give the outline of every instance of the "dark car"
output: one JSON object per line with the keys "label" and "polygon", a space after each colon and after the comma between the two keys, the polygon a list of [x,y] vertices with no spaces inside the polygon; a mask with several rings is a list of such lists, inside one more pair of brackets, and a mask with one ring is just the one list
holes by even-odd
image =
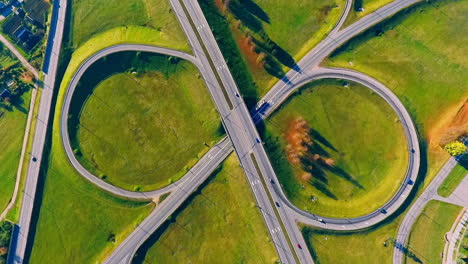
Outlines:
{"label": "dark car", "polygon": [[299,249],[303,249],[302,248],[300,244],[297,244],[297,246]]}
{"label": "dark car", "polygon": [[256,142],[259,143],[260,143],[260,141],[257,137],[256,139]]}
{"label": "dark car", "polygon": [[280,207],[280,204],[277,202],[275,202],[276,206],[279,207]]}

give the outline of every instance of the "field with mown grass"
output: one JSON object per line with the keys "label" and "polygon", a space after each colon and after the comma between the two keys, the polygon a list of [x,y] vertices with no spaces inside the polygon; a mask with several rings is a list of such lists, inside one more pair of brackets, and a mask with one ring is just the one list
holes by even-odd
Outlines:
{"label": "field with mown grass", "polygon": [[169,1],[165,0],[125,0],[115,1],[110,4],[105,0],[73,0],[70,5],[71,13],[69,44],[74,50],[95,36],[112,29],[122,27],[126,28],[133,27],[143,27],[151,30],[153,35],[160,35],[161,37],[170,39],[177,43],[188,45],[185,36],[171,8]]}

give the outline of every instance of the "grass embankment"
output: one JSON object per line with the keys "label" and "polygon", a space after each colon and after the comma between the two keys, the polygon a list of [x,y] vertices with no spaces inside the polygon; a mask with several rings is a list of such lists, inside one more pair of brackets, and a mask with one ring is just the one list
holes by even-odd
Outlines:
{"label": "grass embankment", "polygon": [[189,62],[167,56],[144,53],[129,52],[112,55],[94,64],[83,77],[72,102],[73,113],[79,120],[72,118],[70,130],[71,139],[76,132],[76,143],[74,147],[82,164],[96,175],[119,187],[135,190],[151,190],[160,188],[179,179],[195,164],[199,157],[221,138],[219,117],[211,100],[210,95],[196,67]]}
{"label": "grass embankment", "polygon": [[[74,49],[78,48],[88,40],[93,38],[106,31],[117,28],[126,28],[141,27],[141,32],[134,32],[136,37],[141,37],[141,39],[149,38],[151,40],[158,36],[163,39],[169,39],[175,44],[179,44],[173,48],[181,46],[188,48],[185,36],[176,18],[171,9],[169,1],[157,0],[130,0],[116,1],[111,4],[106,0],[73,0],[71,3],[71,27],[68,45]],[[146,43],[149,41],[145,41],[141,43]],[[104,45],[110,45],[105,42]]]}
{"label": "grass embankment", "polygon": [[[348,88],[342,85],[346,82],[333,80],[322,80],[303,88],[288,101],[266,121],[266,148],[283,188],[291,202],[303,209],[321,215],[335,217],[354,217],[367,214],[379,207],[392,197],[400,185],[405,175],[407,163],[407,147],[405,135],[397,116],[385,101],[366,87],[353,83],[348,84]],[[302,117],[309,127],[306,132],[313,142],[297,162],[292,161],[290,153],[292,144],[291,139],[298,135],[291,135],[291,128],[295,126],[294,121]],[[328,164],[321,158],[332,158],[335,164]]]}
{"label": "grass embankment", "polygon": [[[413,227],[409,236],[408,247],[416,256],[420,260],[424,263],[431,264],[441,263],[446,239],[445,238],[445,234],[450,231],[451,228],[462,208],[462,207],[437,201],[430,201],[424,209]],[[407,257],[406,264],[417,263],[417,259]]]}
{"label": "grass embankment", "polygon": [[210,177],[207,183],[202,186],[182,207],[161,229],[156,232],[138,253],[139,259],[136,263],[274,263],[277,259],[275,249],[260,213],[255,204],[254,198],[248,183],[236,157],[232,154],[223,164],[221,168]]}
{"label": "grass embankment", "polygon": [[323,64],[334,66],[349,68],[365,73],[375,78],[383,83],[397,95],[410,113],[417,127],[424,152],[428,152],[428,158],[429,166],[425,184],[426,186],[449,157],[436,140],[432,140],[431,131],[440,122],[444,122],[445,115],[444,111],[452,107],[455,112],[459,110],[453,106],[465,101],[468,94],[465,83],[468,83],[468,65],[463,47],[468,43],[468,28],[463,26],[468,23],[468,6],[460,1],[441,0],[433,2],[425,2],[406,11],[375,27],[353,40],[338,51]]}
{"label": "grass embankment", "polygon": [[449,175],[438,189],[438,194],[443,197],[449,197],[451,194],[457,187],[468,173],[468,171],[466,168],[459,164],[457,164],[455,168],[451,171]]}
{"label": "grass embankment", "polygon": [[365,16],[386,5],[394,1],[395,0],[354,0],[350,11],[343,25],[343,28],[357,21]]}
{"label": "grass embankment", "polygon": [[301,0],[293,4],[287,1],[256,0],[252,1],[230,1],[229,8],[225,9],[219,0],[199,0],[200,4],[217,40],[221,50],[248,106],[254,106],[260,96],[265,94],[278,79],[312,48],[331,30],[338,20],[345,5],[345,0],[305,1]]}
{"label": "grass embankment", "polygon": [[9,110],[1,109],[2,115],[0,118],[0,148],[1,152],[0,157],[0,181],[1,185],[0,192],[0,212],[3,212],[10,200],[12,196],[14,189],[21,150],[28,113],[29,104],[31,92],[30,91],[22,95],[21,100],[18,100],[20,104],[17,108],[14,104],[9,112]]}

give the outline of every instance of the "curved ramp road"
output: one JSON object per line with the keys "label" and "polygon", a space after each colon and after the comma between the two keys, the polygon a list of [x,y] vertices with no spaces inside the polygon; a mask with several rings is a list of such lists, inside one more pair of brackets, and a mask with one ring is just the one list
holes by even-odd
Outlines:
{"label": "curved ramp road", "polygon": [[[375,92],[387,102],[397,114],[400,121],[404,129],[408,145],[409,161],[405,177],[400,187],[393,197],[377,210],[367,215],[360,217],[347,219],[322,217],[299,209],[288,201],[281,188],[275,185],[275,190],[279,195],[283,202],[293,210],[297,214],[300,221],[310,225],[318,226],[322,228],[334,230],[356,230],[366,228],[382,221],[398,209],[411,191],[418,174],[420,161],[420,154],[417,133],[411,118],[405,108],[396,96],[386,87],[381,83],[374,79],[364,74],[352,70],[335,68],[317,68],[308,73],[303,74],[301,79],[289,88],[277,93],[271,98],[265,97],[266,102],[271,102],[272,107],[265,112],[266,117],[269,115],[296,90],[307,83],[315,80],[328,78],[335,79],[342,79],[351,81],[362,84]],[[264,118],[257,114],[254,119]],[[320,217],[324,222],[317,221]]]}
{"label": "curved ramp road", "polygon": [[[136,192],[123,189],[110,184],[102,180],[85,169],[76,158],[73,152],[70,141],[68,129],[68,119],[71,101],[74,93],[79,81],[88,68],[94,63],[105,56],[115,53],[125,51],[138,51],[155,53],[178,57],[196,64],[197,68],[201,68],[200,61],[191,55],[183,52],[170,49],[145,45],[131,44],[120,44],[103,49],[91,56],[82,63],[69,84],[66,91],[64,103],[62,107],[61,124],[61,138],[68,158],[73,167],[84,177],[89,181],[106,191],[115,195],[131,199],[139,199],[150,200],[158,196],[168,192],[177,187],[176,184],[171,184],[163,188],[157,190],[145,192]],[[213,148],[200,159],[199,164],[205,164],[209,162],[210,157],[215,156],[220,148]],[[176,183],[180,185],[185,181],[189,181],[191,173],[189,172],[186,177],[183,177]],[[222,140],[218,144],[225,144],[226,140]]]}

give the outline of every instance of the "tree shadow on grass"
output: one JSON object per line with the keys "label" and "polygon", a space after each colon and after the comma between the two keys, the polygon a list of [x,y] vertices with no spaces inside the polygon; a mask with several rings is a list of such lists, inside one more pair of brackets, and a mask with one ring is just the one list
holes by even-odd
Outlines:
{"label": "tree shadow on grass", "polygon": [[252,38],[257,48],[256,53],[264,52],[270,59],[265,61],[265,70],[271,75],[279,79],[286,74],[281,68],[281,64],[297,71],[300,72],[301,70],[291,55],[274,41],[270,37],[266,32],[261,21],[270,24],[271,20],[267,13],[259,6],[251,0],[238,0],[236,1],[231,1],[229,5],[229,9],[235,18],[239,20],[247,28],[253,32],[258,34],[256,38]]}

